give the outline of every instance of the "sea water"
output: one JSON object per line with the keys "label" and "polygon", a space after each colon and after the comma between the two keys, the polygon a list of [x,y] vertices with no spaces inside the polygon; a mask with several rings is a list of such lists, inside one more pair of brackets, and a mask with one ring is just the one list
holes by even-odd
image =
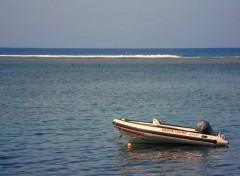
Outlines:
{"label": "sea water", "polygon": [[[56,49],[0,48],[0,175],[135,175],[238,175],[240,171],[240,150],[239,131],[240,123],[239,119],[240,109],[240,49],[99,49]],[[209,121],[213,129],[222,132],[230,143],[228,147],[213,148],[209,147],[187,146],[141,145],[135,145],[130,149],[126,148],[127,141],[119,138],[112,126],[113,118],[121,118],[150,121],[154,118],[163,118],[166,123],[189,126],[194,127],[198,120],[203,119]]]}

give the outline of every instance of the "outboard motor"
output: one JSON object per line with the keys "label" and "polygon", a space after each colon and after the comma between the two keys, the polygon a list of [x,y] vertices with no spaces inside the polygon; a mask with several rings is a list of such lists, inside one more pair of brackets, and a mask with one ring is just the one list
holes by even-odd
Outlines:
{"label": "outboard motor", "polygon": [[195,128],[196,131],[203,134],[217,135],[217,133],[213,131],[209,123],[209,122],[202,120],[200,120],[197,124]]}

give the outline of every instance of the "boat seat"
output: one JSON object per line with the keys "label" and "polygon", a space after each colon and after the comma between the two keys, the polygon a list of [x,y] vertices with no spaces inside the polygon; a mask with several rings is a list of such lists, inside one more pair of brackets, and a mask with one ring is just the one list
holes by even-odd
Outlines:
{"label": "boat seat", "polygon": [[153,119],[153,125],[156,126],[161,126],[163,124],[163,120],[161,119]]}

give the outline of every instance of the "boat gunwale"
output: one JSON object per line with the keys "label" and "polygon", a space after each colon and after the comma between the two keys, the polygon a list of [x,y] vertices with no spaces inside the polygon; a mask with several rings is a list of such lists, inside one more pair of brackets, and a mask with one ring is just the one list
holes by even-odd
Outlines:
{"label": "boat gunwale", "polygon": [[[162,124],[159,126],[153,125],[153,123],[151,122],[137,121],[125,119],[124,120],[120,119],[116,119],[124,122],[127,122],[136,124],[148,126],[153,127],[162,128],[166,128],[176,130],[176,129],[178,130],[182,130],[188,132],[200,134],[203,134],[198,132],[194,129],[195,128],[184,126],[177,125],[165,124],[167,123]],[[210,134],[206,134],[204,135],[208,135]],[[213,136],[215,135],[210,135]]]}

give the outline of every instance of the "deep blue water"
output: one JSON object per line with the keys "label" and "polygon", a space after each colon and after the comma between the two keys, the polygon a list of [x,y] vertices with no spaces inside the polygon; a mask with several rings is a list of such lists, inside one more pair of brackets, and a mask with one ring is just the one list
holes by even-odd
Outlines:
{"label": "deep blue water", "polygon": [[[230,54],[229,50],[224,54],[224,48],[221,54],[213,54],[217,56],[225,56],[218,58],[212,58],[204,49],[200,49],[201,55],[209,55],[205,58],[169,58],[163,59],[141,58],[120,58],[116,59],[102,58],[93,59],[75,58],[40,58],[0,57],[0,175],[135,175],[238,175],[240,171],[240,143],[238,134],[240,125],[239,119],[240,109],[240,59],[227,56],[236,56],[240,54]],[[123,139],[117,141],[117,135],[112,127],[112,120],[117,117],[139,120],[151,121],[153,117],[161,117],[168,123],[190,126],[195,126],[198,120],[203,119],[209,121],[213,129],[222,132],[230,142],[229,147],[217,148],[204,147],[135,145],[130,149],[125,148],[127,142]],[[22,52],[13,54],[50,54],[48,53],[31,53],[32,49],[28,52],[25,48]],[[196,55],[191,53],[166,53],[159,54]],[[95,55],[101,55],[100,50],[99,53],[88,53]],[[146,54],[142,50],[136,54]],[[57,52],[60,56],[65,54]]]}

